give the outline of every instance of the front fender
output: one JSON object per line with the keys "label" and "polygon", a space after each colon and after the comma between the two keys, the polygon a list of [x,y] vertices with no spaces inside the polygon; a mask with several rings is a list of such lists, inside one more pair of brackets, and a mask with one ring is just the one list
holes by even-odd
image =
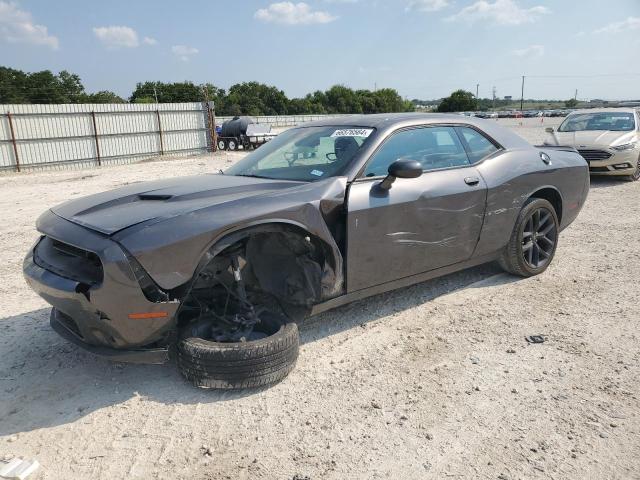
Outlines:
{"label": "front fender", "polygon": [[339,177],[320,182],[310,183],[281,192],[276,192],[258,197],[246,198],[204,209],[149,225],[141,225],[118,234],[116,240],[124,246],[138,261],[160,287],[165,290],[172,290],[189,282],[207,256],[216,251],[220,242],[237,232],[262,225],[279,224],[301,228],[327,245],[335,263],[336,275],[343,276],[342,255],[326,222],[336,218],[335,212],[343,207],[347,178]]}

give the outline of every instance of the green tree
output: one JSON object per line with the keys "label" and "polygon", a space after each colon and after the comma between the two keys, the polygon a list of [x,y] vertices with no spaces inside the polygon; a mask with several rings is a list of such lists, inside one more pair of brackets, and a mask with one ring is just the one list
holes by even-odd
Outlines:
{"label": "green tree", "polygon": [[85,89],[79,76],[71,73],[63,69],[57,76],[57,80],[59,84],[59,89],[61,90],[62,94],[68,100],[59,103],[79,103],[84,101]]}
{"label": "green tree", "polygon": [[405,101],[398,93],[395,89],[384,88],[374,92],[373,95],[376,101],[376,109],[374,113],[384,113],[397,112],[414,111],[414,105],[409,101]]}
{"label": "green tree", "polygon": [[312,112],[313,106],[312,102],[306,97],[304,98],[294,98],[289,101],[288,110],[288,114],[307,114]]}
{"label": "green tree", "polygon": [[578,105],[578,101],[574,98],[573,98],[564,102],[565,107],[570,108],[574,108]]}
{"label": "green tree", "polygon": [[335,85],[325,92],[327,101],[325,105],[328,113],[355,114],[363,113],[362,105],[358,96],[352,89],[342,85]]}
{"label": "green tree", "polygon": [[27,74],[21,71],[6,67],[0,67],[0,103],[5,104],[15,104],[30,103],[28,99],[27,82]]}
{"label": "green tree", "polygon": [[140,104],[149,104],[156,103],[155,99],[154,97],[144,96],[139,96],[132,100],[131,103]]}
{"label": "green tree", "polygon": [[201,102],[204,100],[203,88],[191,82],[176,82],[172,83],[154,82],[148,82],[138,83],[129,100],[133,103],[145,103],[145,101],[139,102],[138,99],[143,98],[152,98],[155,102],[156,95],[159,103]]}
{"label": "green tree", "polygon": [[79,76],[63,70],[57,75],[48,70],[38,72],[28,73],[5,67],[0,67],[0,103],[41,103],[45,104],[58,103],[79,103],[85,101],[85,92]]}
{"label": "green tree", "polygon": [[85,103],[115,103],[122,104],[127,102],[122,98],[113,92],[109,91],[101,91],[94,93],[85,95]]}
{"label": "green tree", "polygon": [[283,115],[288,113],[288,107],[289,101],[284,92],[273,86],[269,86],[258,82],[244,82],[230,87],[224,103],[229,106],[223,109],[223,114],[236,115],[240,114],[256,116],[263,115]]}
{"label": "green tree", "polygon": [[438,112],[455,112],[476,110],[477,106],[477,102],[474,96],[471,92],[466,91],[459,89],[461,90],[454,91],[450,96],[443,99],[438,107]]}

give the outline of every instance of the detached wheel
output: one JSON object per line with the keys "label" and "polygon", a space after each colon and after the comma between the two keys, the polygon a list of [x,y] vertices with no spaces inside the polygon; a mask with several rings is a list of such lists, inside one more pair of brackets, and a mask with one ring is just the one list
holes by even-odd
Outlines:
{"label": "detached wheel", "polygon": [[238,149],[238,145],[236,140],[235,139],[231,139],[229,140],[228,141],[228,148],[230,151],[234,151]]}
{"label": "detached wheel", "polygon": [[184,377],[198,387],[222,389],[240,389],[262,387],[275,384],[287,376],[294,367],[298,356],[299,344],[299,335],[296,323],[282,324],[282,317],[274,314],[262,314],[260,323],[254,328],[254,340],[232,343],[223,343],[206,340],[198,336],[202,328],[198,324],[188,327],[183,331],[177,346],[177,359],[178,367]]}
{"label": "detached wheel", "polygon": [[217,143],[217,146],[218,150],[226,150],[227,146],[227,144],[225,140],[223,139],[219,139]]}
{"label": "detached wheel", "polygon": [[556,250],[559,232],[559,221],[554,208],[549,201],[543,199],[531,198],[524,205],[515,224],[510,240],[499,261],[503,269],[512,274],[524,277],[537,275],[545,271],[553,259]]}
{"label": "detached wheel", "polygon": [[636,169],[634,173],[628,176],[627,179],[630,181],[636,181],[640,180],[640,155],[637,162],[637,164]]}

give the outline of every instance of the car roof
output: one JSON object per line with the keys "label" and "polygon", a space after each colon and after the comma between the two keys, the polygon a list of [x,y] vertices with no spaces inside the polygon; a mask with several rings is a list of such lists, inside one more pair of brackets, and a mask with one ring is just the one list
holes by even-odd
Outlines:
{"label": "car roof", "polygon": [[632,107],[609,107],[607,108],[581,109],[572,111],[571,114],[577,113],[581,114],[590,113],[605,113],[612,112],[635,113],[639,109]]}
{"label": "car roof", "polygon": [[316,126],[333,127],[341,126],[371,128],[375,128],[382,137],[397,129],[430,124],[450,124],[471,125],[482,131],[506,148],[522,148],[531,147],[528,142],[510,130],[499,125],[496,121],[456,114],[428,113],[387,113],[385,114],[355,115],[344,115],[328,118],[318,121],[306,123],[294,128],[307,128]]}
{"label": "car roof", "polygon": [[413,123],[417,124],[438,123],[471,123],[468,117],[457,114],[427,113],[411,113],[391,113],[360,115],[342,115],[334,117],[330,117],[317,121],[303,124],[304,127],[321,126],[344,126],[365,127],[382,129],[400,124],[404,125]]}

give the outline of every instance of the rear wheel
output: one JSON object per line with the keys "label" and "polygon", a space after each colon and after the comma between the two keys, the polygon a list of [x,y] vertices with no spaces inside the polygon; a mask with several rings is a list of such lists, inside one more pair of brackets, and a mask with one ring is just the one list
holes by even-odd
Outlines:
{"label": "rear wheel", "polygon": [[227,144],[225,140],[223,139],[218,139],[217,146],[218,150],[226,150],[227,146]]}
{"label": "rear wheel", "polygon": [[629,181],[636,181],[640,180],[640,155],[637,162],[637,163],[635,172],[627,177]]}
{"label": "rear wheel", "polygon": [[238,146],[237,142],[235,139],[231,139],[229,140],[228,141],[228,149],[231,151],[233,151],[237,150]]}
{"label": "rear wheel", "polygon": [[553,259],[557,246],[559,231],[559,221],[555,210],[549,201],[543,199],[531,198],[524,205],[518,217],[508,244],[503,252],[499,261],[501,265],[507,272],[524,277],[537,275],[545,271]]}

